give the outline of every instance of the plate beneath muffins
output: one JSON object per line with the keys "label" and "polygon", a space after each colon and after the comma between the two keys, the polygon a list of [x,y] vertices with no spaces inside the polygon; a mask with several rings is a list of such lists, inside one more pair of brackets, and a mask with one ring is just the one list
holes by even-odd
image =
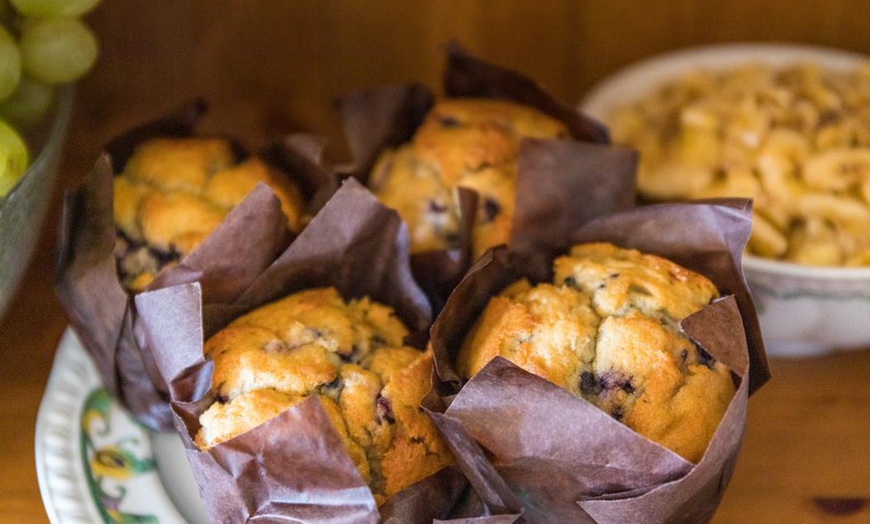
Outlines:
{"label": "plate beneath muffins", "polygon": [[139,424],[106,392],[90,359],[72,330],[67,330],[59,343],[50,378],[38,412],[35,441],[35,451],[39,489],[51,524],[111,522],[133,515],[152,518],[143,522],[161,524],[205,523],[206,519],[180,440],[175,434],[153,434]]}

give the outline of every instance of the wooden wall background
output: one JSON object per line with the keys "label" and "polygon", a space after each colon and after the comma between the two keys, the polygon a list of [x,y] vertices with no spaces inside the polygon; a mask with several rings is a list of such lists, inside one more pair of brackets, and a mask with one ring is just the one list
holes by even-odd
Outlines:
{"label": "wooden wall background", "polygon": [[653,54],[686,46],[729,41],[791,41],[870,52],[870,2],[857,0],[405,0],[106,0],[89,18],[102,43],[102,55],[94,73],[81,83],[75,126],[69,149],[70,167],[80,172],[93,162],[102,141],[135,122],[147,120],[194,96],[204,96],[213,105],[206,128],[236,133],[254,147],[270,134],[301,130],[318,130],[340,140],[331,103],[336,96],[357,88],[387,83],[421,81],[437,88],[443,64],[442,44],[454,38],[480,57],[524,71],[567,101],[576,102],[594,83],[621,66]]}

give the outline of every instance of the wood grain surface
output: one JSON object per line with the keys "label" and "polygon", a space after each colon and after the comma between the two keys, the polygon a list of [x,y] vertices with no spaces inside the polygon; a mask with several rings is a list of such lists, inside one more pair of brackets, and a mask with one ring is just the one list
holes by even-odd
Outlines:
{"label": "wood grain surface", "polygon": [[[102,143],[113,135],[198,95],[207,98],[212,108],[203,128],[237,135],[253,148],[274,134],[304,130],[322,132],[333,138],[336,155],[342,150],[332,105],[334,97],[360,87],[419,80],[437,89],[442,66],[441,45],[453,38],[480,56],[527,73],[572,103],[596,82],[623,65],[657,53],[691,45],[738,41],[785,41],[840,47],[870,54],[870,3],[862,0],[720,0],[487,1],[483,0],[404,1],[172,0],[106,0],[88,19],[100,38],[103,53],[95,71],[81,83],[60,188],[75,183],[96,159]],[[870,350],[807,360],[773,360],[773,380],[750,401],[748,431],[737,470],[714,523],[869,523],[870,511]],[[56,205],[47,221],[41,247],[6,318],[0,324],[0,384],[4,393],[0,404],[0,523],[47,523],[36,481],[33,447],[35,417],[57,342],[67,322],[51,290],[51,249],[57,213]]]}

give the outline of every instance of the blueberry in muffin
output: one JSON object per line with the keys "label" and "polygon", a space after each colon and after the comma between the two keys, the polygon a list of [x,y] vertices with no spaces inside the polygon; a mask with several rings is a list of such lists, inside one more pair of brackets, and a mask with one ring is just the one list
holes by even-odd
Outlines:
{"label": "blueberry in muffin", "polygon": [[206,342],[204,352],[214,363],[212,386],[219,398],[200,417],[201,428],[195,436],[195,443],[204,450],[256,427],[307,398],[317,396],[356,467],[369,485],[379,505],[399,491],[435,473],[452,462],[452,457],[431,421],[418,407],[431,386],[432,355],[404,345],[408,330],[391,308],[365,298],[345,302],[334,288],[318,288],[295,293],[238,318]]}
{"label": "blueberry in muffin", "polygon": [[122,170],[114,179],[114,217],[117,233],[115,252],[119,274],[126,289],[133,292],[143,290],[162,268],[177,261],[198,246],[235,206],[260,182],[266,183],[277,194],[291,231],[298,231],[302,227],[303,200],[296,184],[256,156],[239,162],[230,142],[222,138],[186,138],[156,138],[140,144]]}
{"label": "blueberry in muffin", "polygon": [[470,188],[479,194],[479,202],[473,230],[472,249],[475,258],[490,247],[509,241],[515,202],[519,142],[521,138],[556,138],[569,136],[565,125],[535,109],[512,102],[500,100],[462,98],[442,100],[431,109],[410,142],[381,155],[371,173],[368,185],[383,203],[397,210],[409,227],[412,253],[457,248],[460,235],[460,216],[456,193],[458,187]]}
{"label": "blueberry in muffin", "polygon": [[532,284],[525,279],[510,285],[501,294],[492,298],[462,344],[457,363],[459,373],[468,379],[499,355],[597,406],[642,435],[693,462],[700,461],[736,389],[729,369],[695,344],[679,328],[680,321],[718,298],[718,290],[708,279],[660,257],[601,243],[576,245],[568,255],[555,259],[553,283]]}

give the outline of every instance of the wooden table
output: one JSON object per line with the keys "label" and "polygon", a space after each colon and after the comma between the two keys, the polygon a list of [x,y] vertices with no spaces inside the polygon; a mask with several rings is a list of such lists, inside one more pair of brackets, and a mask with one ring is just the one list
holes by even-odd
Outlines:
{"label": "wooden table", "polygon": [[[206,128],[239,135],[251,146],[267,135],[303,129],[320,129],[336,138],[330,102],[334,96],[362,86],[417,80],[436,86],[442,65],[440,44],[455,37],[475,53],[529,73],[566,100],[575,100],[597,80],[628,62],[681,46],[737,40],[780,40],[839,46],[870,54],[870,32],[865,30],[870,4],[862,0],[829,0],[822,9],[813,1],[776,2],[720,1],[706,3],[666,0],[638,5],[637,0],[590,2],[559,0],[487,2],[483,0],[333,2],[210,0],[114,0],[104,3],[89,19],[99,36],[104,52],[96,70],[81,85],[61,186],[70,184],[92,165],[103,141],[133,124],[155,116],[194,95],[205,95],[216,108]],[[870,523],[870,350],[815,359],[772,362],[773,380],[750,400],[748,429],[740,462],[714,523]],[[51,245],[57,209],[49,217],[47,234],[10,312],[0,325],[0,466],[0,523],[38,523],[47,521],[36,482],[33,447],[35,417],[55,350],[66,321],[50,287]]]}
{"label": "wooden table", "polygon": [[[714,522],[719,523],[870,523],[870,350],[804,360],[772,360],[773,380],[750,400],[747,435],[736,472]],[[45,385],[57,342],[67,323],[50,287],[50,238],[45,238],[8,316],[0,325],[0,374],[3,395],[0,405],[0,460],[3,472],[0,478],[0,523],[32,523],[47,522],[37,485],[34,461],[34,429],[37,410]]]}

